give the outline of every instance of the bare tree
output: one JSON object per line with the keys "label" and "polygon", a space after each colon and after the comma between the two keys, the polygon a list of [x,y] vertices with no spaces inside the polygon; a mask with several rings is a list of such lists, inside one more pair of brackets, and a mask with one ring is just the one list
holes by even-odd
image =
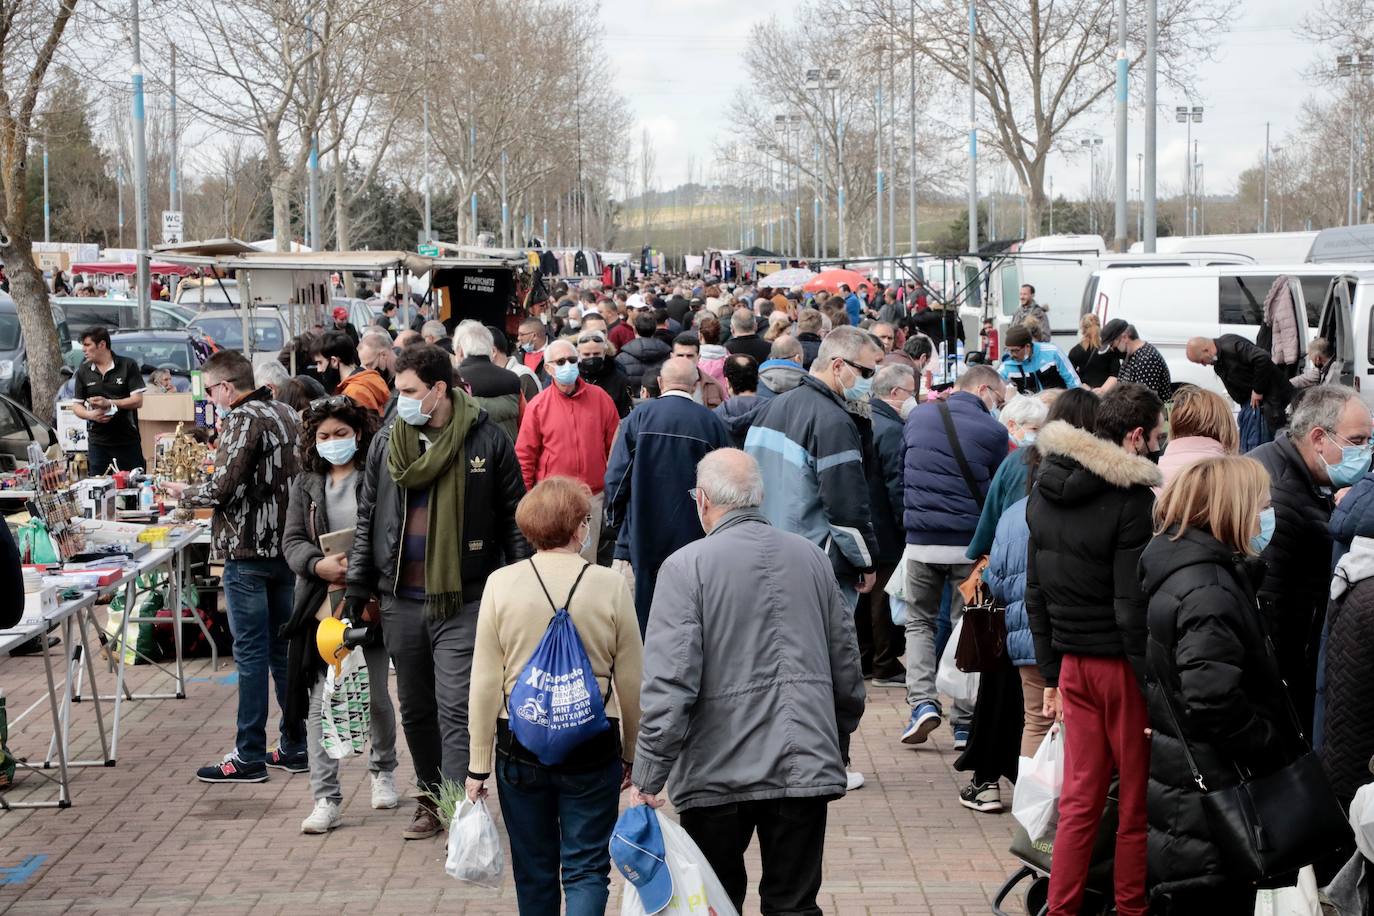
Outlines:
{"label": "bare tree", "polygon": [[33,122],[48,75],[76,9],[77,0],[61,0],[55,5],[37,0],[5,0],[0,5],[0,258],[7,268],[28,356],[32,401],[35,412],[48,421],[53,417],[53,397],[60,384],[60,352],[57,330],[51,316],[45,282],[34,261],[29,230],[29,202],[27,191]]}
{"label": "bare tree", "polygon": [[[1069,153],[1076,127],[1108,98],[1115,85],[1116,0],[978,0],[976,7],[976,92],[988,114],[979,127],[987,126],[990,141],[1011,165],[1029,205],[1029,225],[1039,225],[1045,198],[1046,169],[1051,152]],[[836,0],[847,4],[855,25],[870,33],[895,34],[904,44],[911,33],[920,38],[905,50],[941,72],[948,91],[968,84],[968,0],[923,0],[895,4],[890,0]],[[1197,62],[1210,58],[1238,0],[1158,0],[1159,74],[1164,82],[1186,93]],[[1132,68],[1144,58],[1145,6],[1143,0],[1127,0],[1128,46]],[[965,97],[955,90],[947,95],[951,117],[964,113]],[[913,29],[909,11],[914,7],[917,26]]]}
{"label": "bare tree", "polygon": [[647,245],[650,228],[648,213],[648,200],[650,187],[653,180],[656,167],[656,153],[649,130],[645,127],[641,133],[639,148],[639,163],[641,198],[641,227],[643,239],[643,243]]}

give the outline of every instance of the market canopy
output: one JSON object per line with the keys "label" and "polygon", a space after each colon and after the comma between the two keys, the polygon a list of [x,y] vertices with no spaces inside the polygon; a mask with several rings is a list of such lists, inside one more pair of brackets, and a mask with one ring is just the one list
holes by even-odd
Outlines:
{"label": "market canopy", "polygon": [[436,269],[465,268],[484,268],[496,266],[518,267],[528,265],[524,258],[513,259],[430,257],[411,252],[394,251],[264,252],[252,250],[237,253],[215,254],[200,253],[194,246],[178,246],[180,250],[175,253],[160,250],[158,254],[170,263],[190,267],[211,267],[223,270],[280,270],[344,272],[394,271],[405,270],[417,275]]}
{"label": "market canopy", "polygon": [[831,269],[823,271],[804,284],[804,291],[813,293],[823,290],[832,293],[838,292],[838,287],[842,284],[847,286],[852,290],[863,288],[872,289],[872,282],[864,275],[854,271],[841,269]]}
{"label": "market canopy", "polygon": [[817,276],[815,272],[805,268],[790,268],[777,271],[760,279],[756,285],[762,288],[773,288],[801,286]]}
{"label": "market canopy", "polygon": [[[97,261],[76,263],[70,266],[71,273],[93,274],[115,276],[133,276],[136,272],[136,264],[130,263]],[[181,276],[186,276],[193,272],[194,268],[172,263],[155,261],[150,264],[150,273],[159,274],[173,274]]]}
{"label": "market canopy", "polygon": [[780,255],[757,246],[753,246],[734,253],[736,257],[751,258],[780,258]]}

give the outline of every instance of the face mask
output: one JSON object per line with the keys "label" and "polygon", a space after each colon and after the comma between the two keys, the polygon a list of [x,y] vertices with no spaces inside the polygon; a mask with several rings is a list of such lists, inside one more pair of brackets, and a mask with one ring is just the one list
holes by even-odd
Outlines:
{"label": "face mask", "polygon": [[521,350],[526,353],[530,353],[534,352],[536,348],[532,342],[526,342],[519,345]]}
{"label": "face mask", "polygon": [[320,457],[334,465],[339,466],[349,463],[353,458],[357,450],[357,437],[350,437],[346,439],[333,439],[316,443],[316,450]]}
{"label": "face mask", "polygon": [[424,400],[428,397],[427,393],[424,398],[417,399],[398,394],[396,408],[397,414],[403,422],[413,426],[423,426],[431,419],[432,413],[424,412],[423,408]]}
{"label": "face mask", "polygon": [[554,378],[559,384],[566,385],[572,384],[579,378],[579,367],[577,363],[557,364],[554,369]]}
{"label": "face mask", "polygon": [[572,319],[566,321],[566,326],[571,329],[577,329],[581,327],[581,321]]}
{"label": "face mask", "polygon": [[227,417],[230,412],[230,409],[216,403],[215,408],[216,416],[218,420],[223,421]]}
{"label": "face mask", "polygon": [[578,364],[580,371],[584,378],[590,379],[599,376],[605,365],[605,357],[596,356],[584,358]]}
{"label": "face mask", "polygon": [[1275,511],[1271,506],[1259,512],[1260,532],[1251,538],[1249,544],[1256,554],[1263,553],[1270,542],[1274,533],[1276,524]]}
{"label": "face mask", "polygon": [[1350,486],[1360,479],[1369,469],[1372,445],[1359,446],[1342,446],[1342,459],[1338,465],[1330,465],[1322,458],[1332,485],[1338,487]]}
{"label": "face mask", "polygon": [[341,381],[340,372],[338,367],[330,366],[319,374],[319,380],[327,393],[333,393],[336,389]]}
{"label": "face mask", "polygon": [[907,397],[900,406],[899,411],[899,415],[904,422],[907,419],[912,411],[917,407],[919,403],[915,396],[913,395]]}
{"label": "face mask", "polygon": [[586,553],[591,543],[592,538],[592,534],[590,525],[586,525],[587,529],[587,535],[580,541],[578,553]]}
{"label": "face mask", "polygon": [[843,390],[843,395],[847,401],[867,401],[871,389],[872,377],[864,378],[859,371],[845,363],[854,376],[854,383]]}
{"label": "face mask", "polygon": [[1157,465],[1162,457],[1163,449],[1156,449],[1145,452],[1145,457],[1153,463]]}

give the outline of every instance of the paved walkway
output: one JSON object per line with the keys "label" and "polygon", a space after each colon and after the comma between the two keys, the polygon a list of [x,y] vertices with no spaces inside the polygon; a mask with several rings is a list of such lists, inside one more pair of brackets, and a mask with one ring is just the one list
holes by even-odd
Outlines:
{"label": "paved walkway", "polygon": [[[444,840],[405,842],[399,837],[411,810],[372,811],[363,761],[344,763],[344,826],[325,837],[302,836],[298,825],[310,807],[308,777],[275,771],[265,784],[230,787],[201,784],[192,777],[195,767],[218,759],[231,743],[235,705],[232,665],[211,673],[208,660],[193,663],[189,700],[138,701],[126,707],[117,767],[75,770],[73,807],[66,810],[0,811],[0,913],[333,913],[338,912],[515,914],[511,881],[499,892],[464,885],[443,874]],[[950,734],[943,728],[922,749],[905,748],[893,738],[906,718],[901,690],[872,688],[866,716],[852,748],[854,763],[867,777],[867,785],[830,807],[821,904],[826,913],[890,916],[989,914],[991,896],[1016,865],[1007,851],[1011,816],[976,815],[959,806],[956,793],[964,778],[951,769]],[[40,659],[0,657],[0,678],[12,716],[38,697],[43,675]],[[10,740],[17,754],[40,757],[46,747],[46,708],[32,714]],[[92,707],[84,702],[75,707],[74,754],[84,758],[98,756]],[[166,689],[167,677],[139,667],[130,679],[134,689]],[[31,774],[9,797],[16,802],[43,789]],[[618,912],[621,881],[614,871],[610,912]],[[402,739],[400,775],[410,773]],[[751,892],[746,911],[757,913],[757,898]],[[749,872],[757,882],[757,856]]]}

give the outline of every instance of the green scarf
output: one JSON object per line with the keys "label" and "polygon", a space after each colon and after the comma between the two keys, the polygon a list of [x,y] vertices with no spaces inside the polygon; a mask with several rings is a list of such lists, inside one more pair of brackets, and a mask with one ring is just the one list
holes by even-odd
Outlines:
{"label": "green scarf", "polygon": [[421,453],[420,436],[422,429],[398,420],[392,425],[388,456],[388,471],[397,485],[406,490],[429,489],[427,537],[425,559],[426,616],[430,619],[446,619],[457,613],[462,603],[462,527],[466,474],[464,440],[479,414],[479,406],[462,391],[452,390],[449,397],[454,415],[441,430],[427,430],[430,446]]}

